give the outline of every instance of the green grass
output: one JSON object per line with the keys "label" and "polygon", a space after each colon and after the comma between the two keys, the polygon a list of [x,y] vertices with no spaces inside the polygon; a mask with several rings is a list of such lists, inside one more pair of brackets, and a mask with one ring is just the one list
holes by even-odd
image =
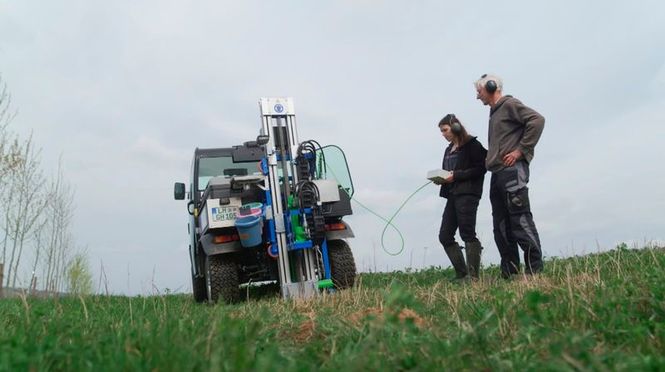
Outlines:
{"label": "green grass", "polygon": [[150,370],[173,371],[200,370],[409,370],[620,370],[665,370],[665,250],[661,248],[629,250],[622,246],[610,252],[567,259],[555,259],[546,262],[546,271],[537,277],[512,281],[499,280],[496,266],[483,270],[481,281],[466,285],[449,284],[447,278],[452,272],[433,268],[416,272],[361,274],[356,288],[306,301],[282,301],[275,295],[264,295],[237,305],[197,305],[186,295],[142,297],[114,297],[100,296],[46,300],[30,299],[0,300],[0,370]]}

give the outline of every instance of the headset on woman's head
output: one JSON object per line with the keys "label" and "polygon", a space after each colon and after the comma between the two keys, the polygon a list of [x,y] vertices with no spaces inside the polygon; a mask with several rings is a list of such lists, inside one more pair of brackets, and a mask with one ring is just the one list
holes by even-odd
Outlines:
{"label": "headset on woman's head", "polygon": [[461,124],[459,120],[455,121],[456,119],[455,114],[451,113],[450,115],[449,113],[450,119],[450,127],[453,134],[458,135],[462,133],[462,128]]}

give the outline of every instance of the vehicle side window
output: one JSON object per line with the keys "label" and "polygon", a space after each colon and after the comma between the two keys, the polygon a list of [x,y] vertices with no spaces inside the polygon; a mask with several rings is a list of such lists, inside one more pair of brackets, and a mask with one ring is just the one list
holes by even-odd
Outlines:
{"label": "vehicle side window", "polygon": [[316,174],[316,178],[323,179],[336,180],[339,185],[351,196],[353,195],[354,191],[352,180],[344,152],[338,146],[332,145],[328,145],[316,151],[316,165],[317,169]]}

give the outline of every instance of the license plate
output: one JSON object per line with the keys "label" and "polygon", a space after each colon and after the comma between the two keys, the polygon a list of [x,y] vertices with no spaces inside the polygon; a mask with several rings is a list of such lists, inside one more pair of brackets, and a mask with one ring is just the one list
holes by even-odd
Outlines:
{"label": "license plate", "polygon": [[213,207],[211,215],[214,222],[235,221],[236,215],[240,207],[237,206],[222,206],[218,207]]}

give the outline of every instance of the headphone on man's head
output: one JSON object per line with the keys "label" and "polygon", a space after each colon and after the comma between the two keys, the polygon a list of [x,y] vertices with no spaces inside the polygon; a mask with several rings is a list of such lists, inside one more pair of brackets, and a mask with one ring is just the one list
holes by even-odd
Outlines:
{"label": "headphone on man's head", "polygon": [[455,114],[451,113],[450,116],[450,126],[452,133],[456,135],[460,135],[462,132],[462,127],[459,121],[455,122],[456,119]]}
{"label": "headphone on man's head", "polygon": [[[492,94],[497,91],[498,86],[495,80],[489,79],[491,80],[487,80],[484,86],[486,91],[491,94]],[[487,74],[483,74],[481,77],[481,79],[483,79],[487,77]]]}

